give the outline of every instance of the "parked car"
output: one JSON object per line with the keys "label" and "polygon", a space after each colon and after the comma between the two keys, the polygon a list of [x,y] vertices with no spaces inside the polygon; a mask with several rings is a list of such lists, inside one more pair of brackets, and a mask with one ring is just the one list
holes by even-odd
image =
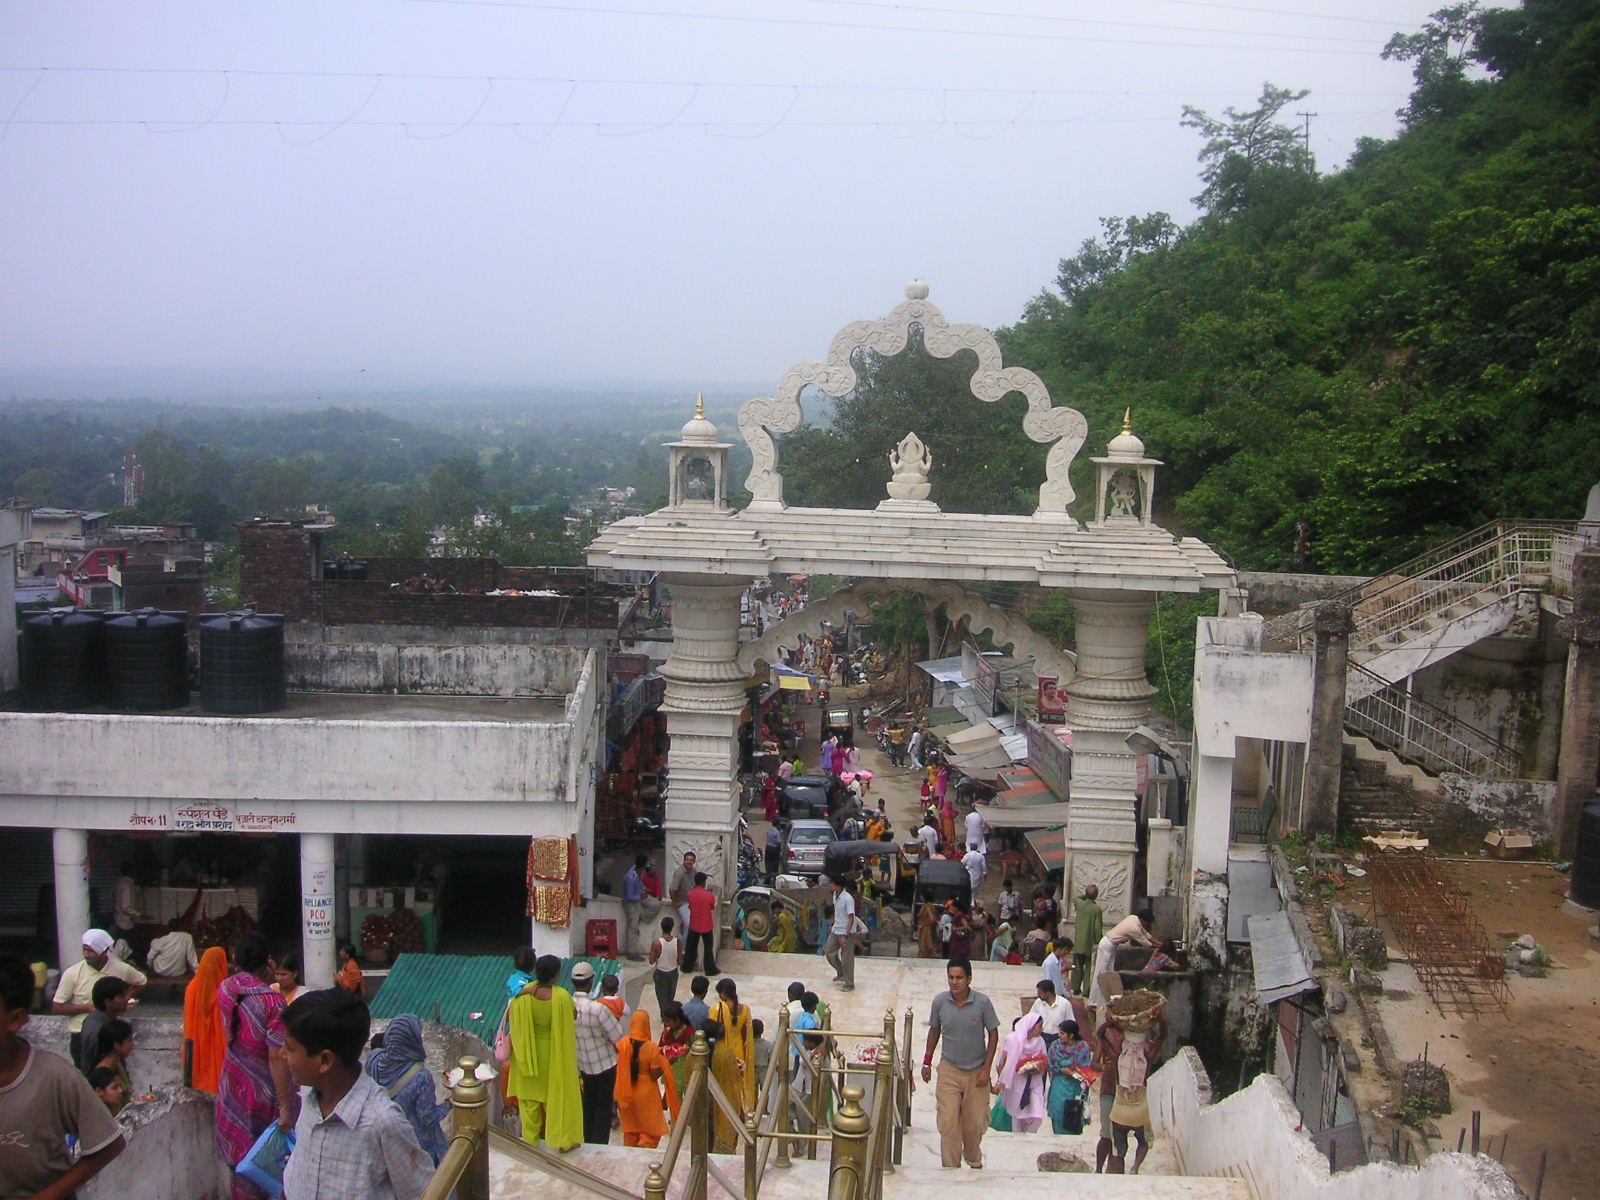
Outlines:
{"label": "parked car", "polygon": [[834,827],[825,819],[798,819],[791,822],[781,845],[780,868],[782,873],[813,877],[819,876],[823,870],[827,847],[838,840]]}
{"label": "parked car", "polygon": [[829,821],[836,831],[858,805],[840,780],[833,775],[807,774],[794,777],[780,785],[780,810],[782,815],[792,820],[817,819]]}

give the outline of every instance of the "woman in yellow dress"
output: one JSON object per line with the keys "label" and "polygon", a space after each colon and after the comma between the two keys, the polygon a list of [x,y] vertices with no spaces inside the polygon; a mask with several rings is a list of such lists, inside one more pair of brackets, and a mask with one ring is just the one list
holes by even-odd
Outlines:
{"label": "woman in yellow dress", "polygon": [[[753,1024],[749,1007],[740,1003],[734,981],[724,976],[716,985],[719,1003],[710,1011],[708,1020],[720,1023],[722,1034],[715,1043],[711,1063],[712,1074],[726,1097],[737,1107],[743,1118],[755,1110],[757,1086]],[[738,1137],[728,1119],[719,1107],[714,1107],[713,1150],[718,1153],[733,1153],[739,1146]]]}
{"label": "woman in yellow dress", "polygon": [[534,981],[510,1002],[509,1023],[513,1054],[507,1066],[508,1094],[517,1099],[520,1109],[524,1142],[537,1147],[542,1137],[552,1147],[564,1153],[583,1141],[582,1111],[576,1046],[575,1003],[571,994],[555,985],[562,962],[556,955],[545,955],[536,960]]}
{"label": "woman in yellow dress", "polygon": [[767,952],[778,953],[795,953],[798,949],[798,933],[793,915],[785,909],[781,909],[775,919],[776,931],[766,947]]}

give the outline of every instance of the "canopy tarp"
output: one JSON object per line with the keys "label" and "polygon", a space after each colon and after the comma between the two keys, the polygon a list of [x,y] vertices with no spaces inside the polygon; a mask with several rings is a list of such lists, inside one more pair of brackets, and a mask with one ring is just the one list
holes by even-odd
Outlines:
{"label": "canopy tarp", "polygon": [[969,753],[951,755],[948,761],[965,773],[987,779],[999,778],[1002,769],[1011,765],[1013,761],[1004,749],[998,745]]}
{"label": "canopy tarp", "polygon": [[786,674],[779,677],[780,689],[785,690],[810,691],[812,687],[812,682],[810,676],[800,675],[790,675]]}
{"label": "canopy tarp", "polygon": [[970,752],[999,745],[1001,740],[999,733],[993,726],[985,722],[958,733],[953,734],[945,740],[952,750],[958,753]]}
{"label": "canopy tarp", "polygon": [[1024,836],[1035,859],[1045,871],[1065,870],[1067,857],[1065,831],[1064,826],[1028,831]]}
{"label": "canopy tarp", "polygon": [[991,804],[981,810],[987,824],[993,829],[1017,829],[1030,830],[1064,825],[1068,817],[1069,805],[1061,802],[1025,804],[1003,807]]}

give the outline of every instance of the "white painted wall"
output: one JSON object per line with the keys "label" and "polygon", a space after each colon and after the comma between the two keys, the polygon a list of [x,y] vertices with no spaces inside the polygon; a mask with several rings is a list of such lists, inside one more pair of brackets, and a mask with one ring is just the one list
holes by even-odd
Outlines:
{"label": "white painted wall", "polygon": [[31,509],[0,508],[0,694],[19,687],[17,636],[17,618],[15,604],[15,579],[19,560],[20,544],[31,537]]}
{"label": "white painted wall", "polygon": [[1309,739],[1313,667],[1309,652],[1268,652],[1261,650],[1261,617],[1249,614],[1238,618],[1201,618],[1198,623],[1194,682],[1195,758],[1191,764],[1190,839],[1193,868],[1218,875],[1226,871],[1231,828],[1235,762],[1241,738],[1304,743]]}
{"label": "white painted wall", "polygon": [[1437,1153],[1418,1167],[1375,1163],[1331,1174],[1326,1158],[1300,1128],[1300,1118],[1280,1080],[1264,1073],[1247,1088],[1216,1104],[1210,1103],[1211,1084],[1195,1050],[1186,1046],[1150,1078],[1148,1095],[1155,1134],[1174,1139],[1184,1175],[1239,1177],[1248,1181],[1259,1200],[1518,1200],[1522,1194],[1502,1167],[1486,1156]]}
{"label": "white painted wall", "polygon": [[386,693],[458,696],[529,697],[567,695],[592,651],[576,648],[510,644],[422,645],[394,642],[314,642],[286,643],[286,674],[290,690],[344,693]]}

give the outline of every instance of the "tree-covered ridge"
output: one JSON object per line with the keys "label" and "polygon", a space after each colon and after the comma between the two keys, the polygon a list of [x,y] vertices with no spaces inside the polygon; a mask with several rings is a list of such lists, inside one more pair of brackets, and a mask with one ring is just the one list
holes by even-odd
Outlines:
{"label": "tree-covered ridge", "polygon": [[1136,430],[1163,460],[1164,522],[1212,541],[1243,568],[1375,572],[1453,534],[1499,516],[1576,516],[1600,458],[1600,4],[1593,0],[1534,0],[1520,9],[1483,12],[1471,4],[1441,10],[1424,33],[1392,39],[1388,53],[1414,62],[1417,85],[1399,138],[1364,143],[1343,171],[1316,179],[1277,110],[1299,94],[1267,85],[1258,111],[1185,117],[1204,135],[1202,217],[1181,231],[1164,214],[1105,222],[1104,234],[1062,263],[1055,290],[1043,292],[1001,337],[1007,360],[1037,370],[1061,402],[1084,410],[1095,450],[1131,405]]}

